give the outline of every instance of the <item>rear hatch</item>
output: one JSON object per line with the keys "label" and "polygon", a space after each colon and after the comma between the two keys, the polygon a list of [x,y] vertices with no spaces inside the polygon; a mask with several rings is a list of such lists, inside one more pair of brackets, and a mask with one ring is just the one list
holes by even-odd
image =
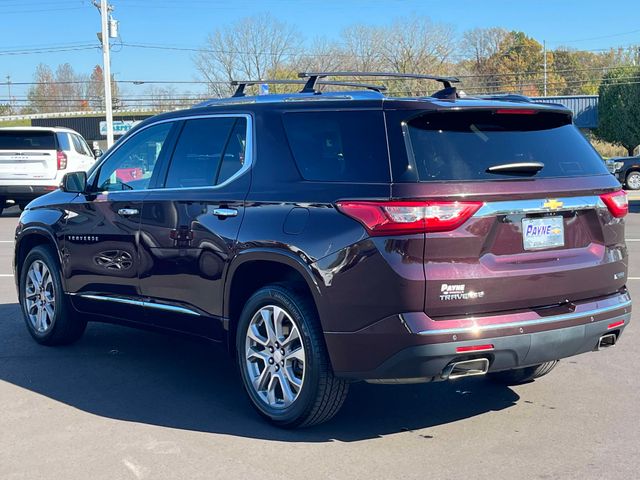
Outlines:
{"label": "rear hatch", "polygon": [[[435,318],[532,309],[561,305],[572,308],[572,302],[613,294],[625,285],[627,271],[623,220],[626,199],[618,183],[607,171],[600,157],[572,123],[568,112],[537,108],[505,107],[487,109],[432,111],[387,111],[393,172],[392,200],[426,200],[432,219],[427,219],[424,264],[426,280],[425,312]],[[446,217],[459,216],[458,222]]]}
{"label": "rear hatch", "polygon": [[0,129],[0,180],[45,180],[55,178],[58,167],[58,145],[55,133],[51,131],[16,130],[10,129],[4,130]]}

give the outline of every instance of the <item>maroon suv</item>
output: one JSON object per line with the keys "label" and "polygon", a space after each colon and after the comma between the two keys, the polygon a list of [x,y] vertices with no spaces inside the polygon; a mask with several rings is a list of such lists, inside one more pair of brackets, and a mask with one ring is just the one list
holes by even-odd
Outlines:
{"label": "maroon suv", "polygon": [[[36,341],[48,345],[72,342],[81,337],[88,319],[183,332],[226,344],[236,359],[249,398],[260,413],[279,426],[313,425],[331,418],[343,403],[350,382],[360,380],[379,383],[417,383],[480,375],[502,382],[523,383],[548,373],[559,359],[614,345],[630,319],[631,301],[626,288],[627,252],[623,235],[627,198],[596,152],[573,125],[570,112],[561,106],[534,104],[521,97],[477,98],[457,94],[450,78],[438,78],[446,87],[430,97],[396,98],[384,96],[380,85],[365,85],[366,91],[328,91],[327,74],[305,74],[307,83],[301,93],[247,97],[242,82],[234,98],[208,101],[192,109],[152,117],[129,132],[91,170],[67,175],[60,190],[33,201],[22,215],[16,232],[15,273],[27,328]],[[134,179],[121,173],[132,169],[140,173]]]}

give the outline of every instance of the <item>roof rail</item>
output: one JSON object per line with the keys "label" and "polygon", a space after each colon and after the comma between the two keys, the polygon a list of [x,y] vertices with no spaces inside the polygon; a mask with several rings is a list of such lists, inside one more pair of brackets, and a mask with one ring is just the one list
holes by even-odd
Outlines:
{"label": "roof rail", "polygon": [[[311,92],[305,91],[308,82],[304,80],[298,80],[274,79],[272,80],[235,80],[231,81],[231,86],[237,86],[236,90],[232,97],[241,97],[245,96],[245,87],[260,84],[303,85],[306,87],[299,93],[316,93],[315,89]],[[333,81],[317,81],[315,85],[324,85],[348,87],[363,88],[378,92],[386,91],[386,85],[367,84],[351,82]]]}
{"label": "roof rail", "polygon": [[299,72],[298,77],[308,79],[301,93],[310,93],[315,92],[315,87],[318,83],[319,79],[329,77],[379,77],[396,78],[419,79],[433,80],[442,83],[445,89],[452,89],[452,83],[457,83],[461,80],[455,77],[448,77],[407,73],[379,72],[366,72],[344,71],[338,71],[336,72]]}

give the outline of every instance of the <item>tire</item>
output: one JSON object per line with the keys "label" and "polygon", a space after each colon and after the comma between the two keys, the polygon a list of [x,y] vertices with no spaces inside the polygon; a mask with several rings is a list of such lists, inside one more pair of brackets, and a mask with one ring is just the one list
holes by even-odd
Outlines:
{"label": "tire", "polygon": [[[87,322],[73,310],[63,289],[61,281],[61,274],[58,260],[50,248],[43,246],[37,246],[29,252],[22,266],[19,287],[19,300],[27,328],[36,342],[48,346],[68,344],[75,342],[83,335]],[[37,289],[37,274],[33,270],[40,271],[40,284],[44,290]]]}
{"label": "tire", "polygon": [[553,370],[559,361],[555,360],[538,365],[522,368],[492,373],[488,373],[487,378],[496,383],[507,385],[516,385],[530,382],[547,374]]}
{"label": "tire", "polygon": [[640,171],[632,171],[627,175],[625,183],[626,188],[630,190],[639,190],[640,188]]}
{"label": "tire", "polygon": [[[255,292],[246,303],[239,320],[236,338],[237,359],[244,387],[253,405],[261,416],[277,426],[287,428],[312,426],[329,420],[338,412],[347,395],[349,383],[333,375],[316,311],[312,301],[305,295],[286,285],[269,285]],[[272,326],[279,322],[279,326],[272,327],[271,336],[267,330],[267,319]]]}

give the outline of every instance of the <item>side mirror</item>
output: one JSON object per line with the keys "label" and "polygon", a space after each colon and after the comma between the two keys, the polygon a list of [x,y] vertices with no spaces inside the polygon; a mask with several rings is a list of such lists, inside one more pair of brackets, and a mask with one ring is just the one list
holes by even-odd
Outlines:
{"label": "side mirror", "polygon": [[65,174],[62,180],[60,187],[62,191],[72,193],[85,193],[87,186],[87,175],[85,171],[79,171],[77,172],[72,172]]}

